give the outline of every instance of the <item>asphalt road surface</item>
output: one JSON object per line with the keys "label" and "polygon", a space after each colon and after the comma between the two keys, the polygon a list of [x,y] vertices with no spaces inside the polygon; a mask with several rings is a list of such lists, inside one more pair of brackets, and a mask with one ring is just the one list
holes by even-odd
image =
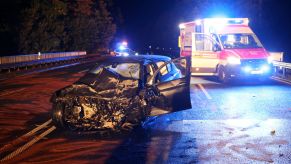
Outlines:
{"label": "asphalt road surface", "polygon": [[[57,129],[18,155],[4,162],[9,163],[25,162],[42,163],[67,163],[71,162],[92,163],[291,163],[291,85],[277,82],[271,80],[263,83],[245,82],[228,85],[223,85],[210,78],[191,77],[191,93],[192,109],[151,118],[140,128],[129,134],[110,137],[93,134],[80,134],[62,131]],[[27,142],[21,136],[50,119],[50,113],[51,106],[49,99],[54,91],[71,84],[84,74],[95,63],[86,63],[68,67],[6,79],[0,81],[0,158],[2,159],[10,152],[18,148],[14,141],[18,139]],[[2,149],[8,145],[8,149]]]}

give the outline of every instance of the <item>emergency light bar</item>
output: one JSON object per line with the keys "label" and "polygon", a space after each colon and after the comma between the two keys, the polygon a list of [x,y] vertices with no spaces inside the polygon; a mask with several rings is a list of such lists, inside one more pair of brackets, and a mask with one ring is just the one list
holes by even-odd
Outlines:
{"label": "emergency light bar", "polygon": [[[205,24],[218,25],[216,24],[229,25],[246,25],[246,27],[249,23],[249,19],[247,18],[205,18],[207,19],[203,19],[201,20],[205,22]],[[200,21],[198,20],[196,20],[195,23]],[[199,25],[198,23],[197,25]]]}
{"label": "emergency light bar", "polygon": [[198,19],[194,21],[190,22],[183,23],[179,24],[179,28],[182,30],[185,29],[188,24],[196,24],[194,25],[199,26],[203,24],[205,26],[220,26],[235,25],[243,25],[248,26],[249,22],[249,19],[247,18],[207,18],[203,19]]}

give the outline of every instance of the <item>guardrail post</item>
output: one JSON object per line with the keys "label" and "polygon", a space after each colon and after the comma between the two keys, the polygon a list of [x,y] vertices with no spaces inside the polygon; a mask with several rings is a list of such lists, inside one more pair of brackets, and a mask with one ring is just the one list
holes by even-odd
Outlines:
{"label": "guardrail post", "polygon": [[283,68],[282,72],[283,74],[282,75],[284,79],[286,76],[286,68]]}

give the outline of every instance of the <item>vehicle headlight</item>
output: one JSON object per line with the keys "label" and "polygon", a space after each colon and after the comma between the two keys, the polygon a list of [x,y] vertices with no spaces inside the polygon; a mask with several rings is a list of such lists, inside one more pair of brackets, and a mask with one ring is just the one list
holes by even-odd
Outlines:
{"label": "vehicle headlight", "polygon": [[245,66],[247,67],[244,67],[244,71],[247,72],[249,72],[253,69],[249,66]]}
{"label": "vehicle headlight", "polygon": [[125,52],[124,51],[123,56],[129,56],[129,53]]}
{"label": "vehicle headlight", "polygon": [[273,61],[273,57],[271,56],[270,55],[267,59],[269,64],[271,64]]}
{"label": "vehicle headlight", "polygon": [[261,68],[261,70],[265,72],[269,72],[270,68],[270,66],[268,65],[263,65]]}
{"label": "vehicle headlight", "polygon": [[241,64],[240,58],[232,56],[231,56],[227,58],[227,62],[230,64]]}

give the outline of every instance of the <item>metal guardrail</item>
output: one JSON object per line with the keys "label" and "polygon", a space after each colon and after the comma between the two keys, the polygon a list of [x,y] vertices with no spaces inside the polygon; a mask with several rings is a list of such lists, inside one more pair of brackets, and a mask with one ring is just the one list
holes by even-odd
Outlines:
{"label": "metal guardrail", "polygon": [[6,70],[9,72],[13,70],[18,70],[19,68],[23,68],[27,69],[29,67],[33,67],[39,65],[45,65],[53,63],[57,63],[69,61],[76,60],[80,59],[86,55],[86,51],[82,51],[78,52],[68,52],[48,53],[44,53],[34,54],[24,55],[12,56],[8,56],[0,57],[0,72]]}
{"label": "metal guardrail", "polygon": [[24,55],[10,56],[6,56],[0,57],[0,64],[9,64],[14,63],[25,62],[39,60],[53,58],[69,57],[74,56],[81,56],[86,55],[86,53],[85,51],[81,51],[79,52],[66,52],[48,53],[44,53],[34,54]]}
{"label": "metal guardrail", "polygon": [[291,79],[291,63],[281,62],[274,61],[273,63],[274,69],[274,75],[279,77],[282,78],[286,79],[290,81]]}

